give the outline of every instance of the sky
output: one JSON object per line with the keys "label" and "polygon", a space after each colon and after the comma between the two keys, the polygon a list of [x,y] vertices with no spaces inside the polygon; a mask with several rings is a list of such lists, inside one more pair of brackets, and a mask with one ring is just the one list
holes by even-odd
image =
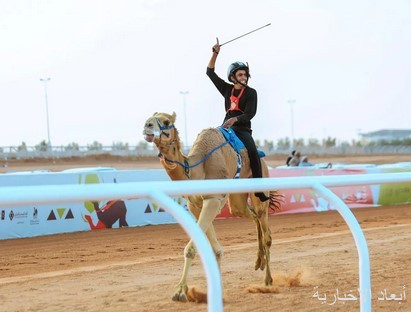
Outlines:
{"label": "sky", "polygon": [[[284,138],[336,138],[340,142],[358,139],[360,134],[385,129],[410,129],[411,71],[411,0],[274,0],[236,1],[148,0],[0,0],[0,104],[2,115],[0,126],[0,147],[20,145],[23,141],[30,147],[50,138],[53,147],[74,143],[86,145],[96,141],[108,146],[120,142],[136,145],[143,140],[142,132],[145,121],[155,112],[176,112],[180,138],[191,145],[203,128],[220,126],[225,113],[223,99],[206,75],[206,68],[217,37],[223,43],[267,24],[271,25],[221,47],[216,66],[216,73],[225,80],[227,67],[234,61],[249,62],[251,75],[249,85],[258,91],[258,112],[252,121],[253,135],[256,140],[277,141]],[[40,78],[50,78],[46,85]]]}

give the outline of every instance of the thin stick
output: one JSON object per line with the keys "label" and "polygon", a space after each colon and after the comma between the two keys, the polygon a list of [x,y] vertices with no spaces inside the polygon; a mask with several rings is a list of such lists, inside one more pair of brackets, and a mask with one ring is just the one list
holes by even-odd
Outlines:
{"label": "thin stick", "polygon": [[268,24],[263,26],[249,32],[240,36],[230,40],[220,45],[220,47],[226,44],[238,39],[254,32],[259,30],[263,28],[271,25],[271,23]]}

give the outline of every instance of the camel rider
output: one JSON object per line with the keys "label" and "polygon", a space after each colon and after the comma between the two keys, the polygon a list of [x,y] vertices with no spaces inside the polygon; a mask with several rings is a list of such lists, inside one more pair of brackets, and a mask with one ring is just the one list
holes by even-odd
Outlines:
{"label": "camel rider", "polygon": [[[223,124],[223,128],[231,127],[245,146],[248,152],[252,174],[254,178],[261,178],[262,174],[261,161],[252,135],[251,124],[251,119],[255,116],[257,109],[257,94],[256,90],[248,86],[248,79],[250,78],[249,69],[247,65],[241,62],[236,62],[230,65],[227,73],[228,79],[232,84],[228,83],[219,77],[215,72],[215,65],[218,54],[220,50],[220,46],[217,38],[217,42],[212,49],[213,52],[207,68],[207,74],[215,86],[225,99],[225,107],[226,113]],[[263,192],[256,192],[255,194],[261,201],[265,201],[269,199]]]}

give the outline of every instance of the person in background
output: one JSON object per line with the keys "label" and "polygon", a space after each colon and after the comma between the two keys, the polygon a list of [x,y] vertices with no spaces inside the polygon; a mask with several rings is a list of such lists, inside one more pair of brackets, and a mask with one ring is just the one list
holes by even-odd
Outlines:
{"label": "person in background", "polygon": [[286,165],[289,166],[290,166],[290,162],[294,155],[295,155],[296,151],[294,149],[291,153],[291,155],[289,155],[286,161]]}
{"label": "person in background", "polygon": [[307,156],[303,156],[301,159],[301,161],[299,165],[300,167],[313,166],[313,164],[308,161],[308,157]]}
{"label": "person in background", "polygon": [[292,158],[291,159],[289,163],[289,166],[294,167],[299,166],[299,165],[301,161],[301,154],[300,152],[296,152]]}
{"label": "person in background", "polygon": [[[217,38],[217,42],[212,48],[212,55],[207,67],[207,75],[224,98],[225,108],[226,112],[222,126],[225,128],[231,127],[246,147],[250,161],[250,165],[253,178],[262,178],[262,171],[260,158],[252,135],[251,120],[255,115],[257,111],[257,94],[256,90],[248,86],[248,81],[250,77],[249,68],[247,64],[240,62],[234,62],[228,67],[227,78],[231,83],[226,82],[215,73],[215,65],[217,57],[220,51],[220,46]],[[255,195],[262,201],[266,201],[270,199],[262,192],[256,192]]]}

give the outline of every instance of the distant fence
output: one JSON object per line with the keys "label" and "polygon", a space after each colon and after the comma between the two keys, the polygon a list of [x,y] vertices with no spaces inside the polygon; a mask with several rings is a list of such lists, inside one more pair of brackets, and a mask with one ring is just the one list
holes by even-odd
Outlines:
{"label": "distant fence", "polygon": [[126,157],[149,157],[156,156],[158,152],[151,146],[147,148],[141,148],[131,147],[126,150],[121,150],[110,147],[104,147],[98,150],[90,150],[85,147],[81,147],[77,150],[67,150],[63,147],[52,147],[51,150],[45,151],[36,150],[36,147],[29,147],[25,150],[20,150],[16,147],[0,147],[0,159],[6,160],[9,159],[21,159],[44,158],[63,158],[80,157],[104,155],[108,155]]}
{"label": "distant fence", "polygon": [[[335,147],[315,147],[297,147],[293,149],[300,151],[302,155],[303,154],[308,155],[361,155],[384,154],[411,154],[411,146],[366,146],[362,147],[350,146],[337,146]],[[266,151],[268,155],[269,154],[289,154],[291,150],[277,149],[276,150]]]}
{"label": "distant fence", "polygon": [[[11,159],[49,158],[61,158],[80,157],[104,155],[108,154],[113,156],[130,157],[147,157],[156,156],[158,152],[151,144],[149,147],[130,146],[126,149],[120,149],[110,146],[104,146],[100,149],[96,150],[90,149],[86,146],[81,146],[76,150],[70,150],[63,146],[53,146],[49,151],[41,151],[32,146],[28,146],[25,150],[21,150],[16,146],[6,146],[0,147],[0,159],[6,160]],[[311,155],[361,155],[384,154],[411,154],[411,146],[366,146],[362,147],[348,146],[337,146],[335,147],[296,147],[302,154]],[[268,149],[263,146],[261,149],[268,155],[288,155],[292,149]],[[185,147],[185,152],[188,152],[191,147]]]}

